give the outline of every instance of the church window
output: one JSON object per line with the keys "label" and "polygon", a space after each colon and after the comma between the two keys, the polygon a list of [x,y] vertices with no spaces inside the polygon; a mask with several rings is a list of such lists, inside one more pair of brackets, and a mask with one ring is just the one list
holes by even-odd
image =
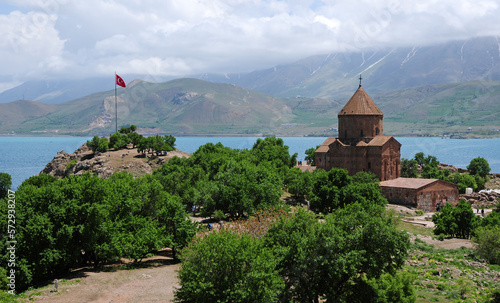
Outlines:
{"label": "church window", "polygon": [[363,137],[364,136],[363,131],[362,129],[360,132],[360,137]]}
{"label": "church window", "polygon": [[379,128],[376,128],[376,130],[375,134],[378,135],[379,135]]}
{"label": "church window", "polygon": [[368,162],[368,169],[371,169],[371,162]]}

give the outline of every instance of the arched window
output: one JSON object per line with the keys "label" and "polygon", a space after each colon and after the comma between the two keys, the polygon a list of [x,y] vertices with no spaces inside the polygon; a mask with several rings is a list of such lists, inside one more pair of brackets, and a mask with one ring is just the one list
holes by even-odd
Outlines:
{"label": "arched window", "polygon": [[379,128],[376,128],[376,130],[375,134],[378,135],[379,135]]}

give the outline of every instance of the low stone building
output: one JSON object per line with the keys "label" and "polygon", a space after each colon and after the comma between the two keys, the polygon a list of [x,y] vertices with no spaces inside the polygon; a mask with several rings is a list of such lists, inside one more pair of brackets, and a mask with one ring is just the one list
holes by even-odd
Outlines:
{"label": "low stone building", "polygon": [[458,186],[451,183],[436,179],[402,178],[398,178],[393,180],[383,181],[380,183],[383,195],[385,196],[389,203],[394,204],[402,205],[415,208],[420,209],[426,212],[432,212],[436,211],[436,206],[443,206],[448,203],[455,205],[458,203],[459,199]]}

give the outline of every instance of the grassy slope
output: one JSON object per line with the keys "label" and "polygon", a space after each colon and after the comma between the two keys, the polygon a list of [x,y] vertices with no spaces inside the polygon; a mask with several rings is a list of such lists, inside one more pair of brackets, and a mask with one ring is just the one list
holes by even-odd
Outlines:
{"label": "grassy slope", "polygon": [[[136,81],[124,89],[118,88],[118,107],[119,125],[135,124],[142,128],[148,128],[176,134],[202,133],[304,135],[332,135],[323,131],[337,126],[337,113],[349,98],[330,100],[310,98],[278,98],[230,84],[217,84],[194,79],[180,79],[158,84]],[[467,82],[461,83],[426,86],[373,95],[368,93],[384,113],[385,133],[392,135],[434,135],[453,134],[461,136],[478,135],[500,135],[491,128],[500,130],[500,82]],[[44,131],[73,134],[108,134],[114,130],[115,105],[114,100],[114,91],[107,91],[57,105],[50,105],[26,101],[22,101],[1,105],[9,110],[1,111],[0,134],[14,130],[19,133],[30,133],[34,131]]]}

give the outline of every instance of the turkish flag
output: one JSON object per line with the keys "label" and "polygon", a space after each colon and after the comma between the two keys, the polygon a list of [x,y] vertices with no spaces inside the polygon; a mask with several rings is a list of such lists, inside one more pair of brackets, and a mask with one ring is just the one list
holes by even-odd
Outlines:
{"label": "turkish flag", "polygon": [[126,87],[126,85],[123,79],[118,75],[116,75],[116,84],[122,87]]}

